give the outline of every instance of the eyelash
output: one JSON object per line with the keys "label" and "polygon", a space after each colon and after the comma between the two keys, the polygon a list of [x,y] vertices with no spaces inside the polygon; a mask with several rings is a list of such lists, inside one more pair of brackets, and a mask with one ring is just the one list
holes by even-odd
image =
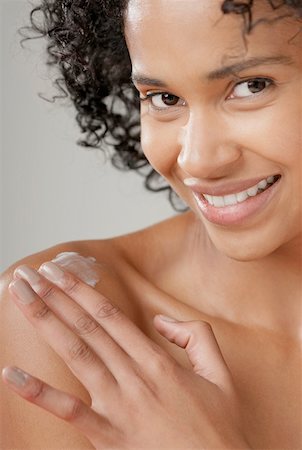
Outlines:
{"label": "eyelash", "polygon": [[[268,84],[259,93],[255,93],[245,97],[231,97],[230,100],[243,99],[258,96],[260,95],[269,88],[275,86],[276,84],[273,79],[262,77],[258,77],[254,78],[250,78],[245,80],[240,81],[233,86],[232,92],[239,86],[251,82],[259,81],[263,81]],[[169,95],[179,100],[182,98],[168,92],[152,92],[146,94],[145,97],[140,97],[140,102],[147,102],[151,105],[152,110],[160,112],[167,112],[170,108],[174,108],[179,105],[166,105],[166,107],[159,107],[152,104],[152,98],[156,96]]]}
{"label": "eyelash", "polygon": [[[166,105],[166,107],[159,107],[152,104],[152,98],[156,96],[160,96],[167,95],[174,97],[176,99],[180,100],[181,98],[175,95],[168,92],[155,92],[147,94],[146,95],[145,97],[140,97],[140,101],[143,102],[148,102],[154,111],[166,111],[170,109],[171,108],[179,106],[177,105],[170,105],[172,106]],[[185,103],[184,100],[183,103]]]}
{"label": "eyelash", "polygon": [[269,84],[265,86],[264,89],[259,92],[254,94],[255,95],[252,94],[246,97],[236,97],[239,98],[247,98],[257,96],[261,94],[266,90],[271,87],[275,86],[276,84],[273,79],[262,77],[257,77],[255,78],[247,79],[239,82],[233,87],[232,92],[236,89],[235,88],[241,85],[251,82],[259,81],[264,82]]}

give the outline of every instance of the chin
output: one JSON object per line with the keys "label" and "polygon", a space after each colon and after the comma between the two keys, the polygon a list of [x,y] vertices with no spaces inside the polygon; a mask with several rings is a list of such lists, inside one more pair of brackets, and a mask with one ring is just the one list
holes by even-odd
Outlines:
{"label": "chin", "polygon": [[208,235],[215,249],[229,258],[239,262],[250,262],[264,259],[272,255],[282,248],[282,247],[286,242],[273,238],[278,236],[277,232],[265,233],[260,236],[260,233],[256,233],[251,230],[239,233],[237,232],[229,233],[224,233],[225,235],[209,233]]}
{"label": "chin", "polygon": [[254,248],[250,248],[248,249],[235,247],[237,248],[223,248],[219,251],[229,258],[238,262],[250,262],[260,260],[268,256],[274,252],[267,250],[269,251],[262,251],[265,249]]}

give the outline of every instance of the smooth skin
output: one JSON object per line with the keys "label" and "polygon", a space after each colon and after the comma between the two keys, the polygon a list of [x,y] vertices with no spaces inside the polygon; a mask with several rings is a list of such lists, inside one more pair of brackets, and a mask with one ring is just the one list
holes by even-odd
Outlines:
{"label": "smooth skin", "polygon": [[[126,18],[126,35],[135,77],[140,74],[161,80],[164,85],[148,86],[135,82],[142,98],[151,93],[168,93],[176,97],[176,105],[167,107],[161,95],[142,102],[142,146],[151,163],[189,204],[192,211],[137,233],[106,241],[70,242],[45,251],[17,263],[2,276],[1,329],[1,366],[17,365],[63,391],[67,391],[90,405],[90,395],[55,353],[41,339],[19,313],[7,289],[17,265],[24,264],[37,268],[61,251],[77,251],[85,256],[94,256],[101,264],[101,281],[95,289],[116,305],[152,340],[195,376],[183,350],[170,343],[154,329],[153,318],[158,312],[181,321],[205,321],[210,323],[236,390],[241,423],[238,437],[244,436],[253,449],[298,449],[302,447],[301,340],[301,233],[302,204],[301,173],[302,73],[300,24],[290,18],[259,24],[248,38],[246,48],[242,36],[242,22],[239,16],[221,16],[218,1],[131,0]],[[240,225],[223,227],[212,224],[203,217],[195,202],[191,191],[182,181],[188,177],[195,177],[211,186],[277,173],[282,175],[277,194],[265,209]],[[3,425],[6,429],[3,448],[55,448],[85,448],[92,448],[88,441],[66,423],[15,397],[2,384]],[[207,79],[207,74],[232,63],[258,57],[274,57],[285,56],[283,63],[267,63],[247,68],[238,74],[216,79]],[[261,77],[272,80],[261,93],[251,94],[241,82]],[[280,14],[258,1],[255,6],[255,20],[264,16],[271,19]],[[215,415],[215,429],[222,425]],[[171,387],[168,376],[164,381]]]}
{"label": "smooth skin", "polygon": [[[82,401],[45,384],[35,378],[25,377],[20,384],[13,384],[15,390],[27,399],[74,425],[98,449],[152,449],[219,448],[224,449],[249,448],[242,431],[239,404],[231,374],[224,360],[209,323],[199,321],[185,322],[174,322],[169,318],[156,315],[154,323],[157,330],[171,342],[185,349],[194,370],[185,369],[153,342],[113,304],[95,290],[67,272],[59,277],[46,273],[52,284],[41,276],[37,281],[38,272],[33,271],[35,279],[31,284],[37,294],[20,277],[30,280],[20,266],[15,273],[17,280],[9,285],[17,305],[40,334],[61,357],[87,390],[91,398],[91,408],[87,407]],[[9,382],[13,368],[5,368],[4,380]],[[40,268],[44,275],[43,267],[58,269],[54,263],[48,263]]]}

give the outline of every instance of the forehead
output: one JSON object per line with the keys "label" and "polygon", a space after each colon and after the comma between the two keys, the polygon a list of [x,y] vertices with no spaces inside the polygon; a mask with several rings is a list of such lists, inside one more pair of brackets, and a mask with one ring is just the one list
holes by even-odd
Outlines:
{"label": "forehead", "polygon": [[268,22],[260,22],[247,37],[246,43],[243,37],[243,16],[232,14],[225,15],[221,10],[222,0],[130,0],[128,6],[125,17],[125,34],[133,65],[139,69],[152,70],[159,63],[163,71],[165,63],[181,67],[182,72],[189,63],[191,72],[197,61],[210,70],[218,67],[226,63],[231,63],[249,56],[276,56],[281,53],[291,57],[296,51],[296,46],[288,44],[295,32],[299,30],[298,25],[292,18],[271,21],[285,13],[281,10],[273,10],[265,0],[255,0],[253,10],[253,21],[266,18]]}

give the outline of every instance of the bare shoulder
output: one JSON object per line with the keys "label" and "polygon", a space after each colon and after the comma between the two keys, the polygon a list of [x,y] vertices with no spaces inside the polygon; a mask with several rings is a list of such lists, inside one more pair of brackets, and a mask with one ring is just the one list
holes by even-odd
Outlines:
{"label": "bare shoulder", "polygon": [[[89,404],[90,398],[86,391],[56,354],[52,350],[38,335],[11,300],[7,285],[12,281],[15,268],[23,263],[37,269],[43,262],[51,260],[61,253],[66,252],[76,252],[84,256],[93,256],[100,261],[102,269],[102,278],[99,289],[105,294],[109,293],[122,304],[122,296],[118,294],[122,289],[115,269],[116,261],[122,266],[122,255],[113,239],[105,241],[83,241],[63,243],[29,256],[17,262],[7,269],[0,277],[0,342],[1,350],[0,354],[1,368],[8,365],[16,365],[39,377],[58,388],[69,392],[80,397]],[[5,432],[1,433],[0,448],[4,450],[13,449],[19,449],[54,448],[53,443],[57,443],[55,448],[68,449],[86,449],[93,447],[69,425],[15,396],[4,384],[0,382],[1,428]]]}
{"label": "bare shoulder", "polygon": [[[135,290],[142,280],[148,278],[148,274],[159,261],[150,255],[158,255],[157,249],[161,249],[164,258],[164,250],[160,241],[162,235],[169,234],[172,228],[168,220],[162,223],[138,232],[108,240],[93,240],[62,243],[27,257],[10,266],[0,277],[0,338],[1,352],[0,356],[1,366],[16,365],[46,381],[57,388],[65,390],[81,398],[89,404],[90,400],[89,394],[55,353],[39,336],[10,299],[8,285],[12,281],[15,268],[23,263],[38,269],[42,263],[53,259],[59,254],[67,252],[75,252],[85,257],[94,257],[100,269],[100,281],[95,288],[117,305],[138,325],[140,288]],[[0,382],[1,426],[5,431],[1,435],[0,449],[13,449],[52,448],[55,441],[60,449],[77,449],[92,448],[90,444],[69,425],[15,396],[4,384]]]}

